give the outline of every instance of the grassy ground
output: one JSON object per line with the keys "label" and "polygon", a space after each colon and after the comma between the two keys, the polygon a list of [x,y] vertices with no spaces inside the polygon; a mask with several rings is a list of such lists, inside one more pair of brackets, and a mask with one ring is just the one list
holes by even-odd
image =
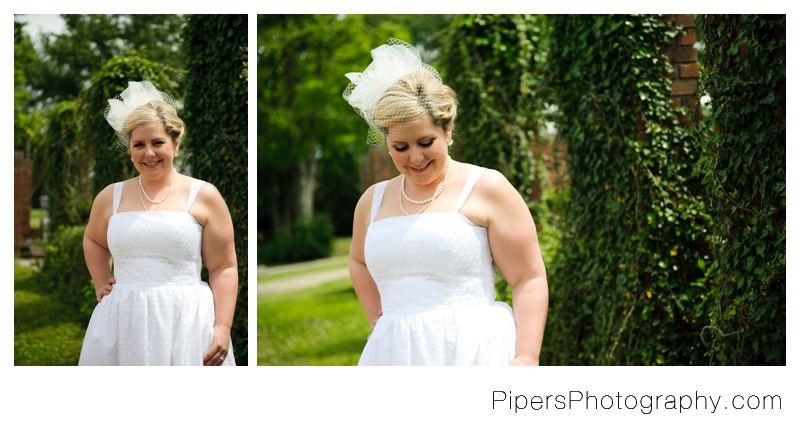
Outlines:
{"label": "grassy ground", "polygon": [[369,332],[369,326],[364,316],[350,280],[348,278],[313,288],[291,292],[266,295],[258,297],[257,365],[353,365],[357,363]]}
{"label": "grassy ground", "polygon": [[41,290],[34,280],[34,270],[14,264],[14,365],[77,365],[86,327],[69,312],[63,305]]}

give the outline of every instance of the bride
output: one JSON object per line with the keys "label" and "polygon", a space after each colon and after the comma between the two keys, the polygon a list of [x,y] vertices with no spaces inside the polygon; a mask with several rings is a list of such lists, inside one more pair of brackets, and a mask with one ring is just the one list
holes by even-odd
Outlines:
{"label": "bride", "polygon": [[[373,61],[363,73],[346,74],[352,82],[342,95],[370,125],[369,144],[384,145],[401,175],[369,187],[356,205],[349,268],[354,287],[372,329],[358,365],[538,365],[546,319],[548,292],[545,270],[531,213],[516,190],[501,173],[453,160],[448,155],[458,107],[454,91],[443,84],[436,70],[421,61],[416,50],[404,42],[390,38],[389,43],[372,50]],[[495,301],[495,265],[512,287],[513,312],[505,303]]]}
{"label": "bride", "polygon": [[[178,117],[171,98],[148,82],[129,82],[129,87],[109,103],[105,116],[119,137],[118,150],[129,154],[135,169],[140,173],[138,177],[106,187],[95,199],[84,237],[84,254],[95,288],[98,302],[86,332],[78,365],[235,365],[230,334],[237,292],[238,274],[231,217],[224,200],[213,185],[177,173],[172,166],[185,132],[184,122]],[[203,263],[209,270],[209,284],[199,279]],[[112,257],[114,277],[110,277]]]}

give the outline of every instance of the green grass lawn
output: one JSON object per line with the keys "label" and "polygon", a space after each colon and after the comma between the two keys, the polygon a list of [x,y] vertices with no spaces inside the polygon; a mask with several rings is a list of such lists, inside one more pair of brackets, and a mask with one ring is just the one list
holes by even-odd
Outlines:
{"label": "green grass lawn", "polygon": [[85,332],[85,326],[59,302],[43,291],[35,282],[33,269],[14,265],[14,365],[77,365]]}
{"label": "green grass lawn", "polygon": [[257,365],[356,365],[365,344],[370,329],[349,278],[305,290],[267,295],[258,297]]}

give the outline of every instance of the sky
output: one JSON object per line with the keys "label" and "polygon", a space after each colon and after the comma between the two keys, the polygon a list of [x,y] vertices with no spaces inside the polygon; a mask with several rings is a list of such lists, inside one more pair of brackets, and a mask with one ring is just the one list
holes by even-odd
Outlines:
{"label": "sky", "polygon": [[43,32],[47,32],[62,33],[65,29],[65,23],[60,15],[26,14],[22,15],[15,15],[14,18],[15,22],[26,22],[25,30],[30,37],[32,42],[37,49],[39,48],[38,35]]}

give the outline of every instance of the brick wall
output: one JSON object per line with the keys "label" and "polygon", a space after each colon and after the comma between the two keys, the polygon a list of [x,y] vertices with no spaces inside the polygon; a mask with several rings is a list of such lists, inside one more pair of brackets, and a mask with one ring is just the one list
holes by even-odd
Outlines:
{"label": "brick wall", "polygon": [[368,152],[362,157],[361,164],[361,180],[362,190],[366,190],[371,185],[384,180],[388,180],[400,174],[394,165],[389,154],[386,146],[371,147]]}
{"label": "brick wall", "polygon": [[14,151],[14,254],[19,254],[23,239],[30,237],[30,220],[32,177],[32,162],[24,158],[23,151]]}
{"label": "brick wall", "polygon": [[697,41],[694,15],[688,14],[680,15],[666,15],[664,19],[681,25],[685,30],[674,39],[671,44],[665,47],[664,51],[675,71],[669,75],[672,81],[669,97],[674,107],[684,106],[689,108],[690,112],[694,111],[696,101],[695,94],[699,87],[699,70],[697,60],[697,51],[693,46]]}
{"label": "brick wall", "polygon": [[[673,81],[668,96],[674,108],[685,106],[691,112],[695,112],[695,106],[697,102],[695,95],[699,87],[699,69],[697,61],[697,50],[693,45],[697,40],[695,26],[695,17],[691,14],[678,14],[674,15],[666,15],[662,18],[668,22],[675,22],[684,28],[683,32],[679,34],[668,44],[663,48],[662,53],[666,54],[674,70],[667,76]],[[648,141],[650,137],[645,133],[646,127],[645,122],[640,119],[636,125],[636,139],[640,141]],[[681,113],[677,115],[682,122],[686,120]]]}

